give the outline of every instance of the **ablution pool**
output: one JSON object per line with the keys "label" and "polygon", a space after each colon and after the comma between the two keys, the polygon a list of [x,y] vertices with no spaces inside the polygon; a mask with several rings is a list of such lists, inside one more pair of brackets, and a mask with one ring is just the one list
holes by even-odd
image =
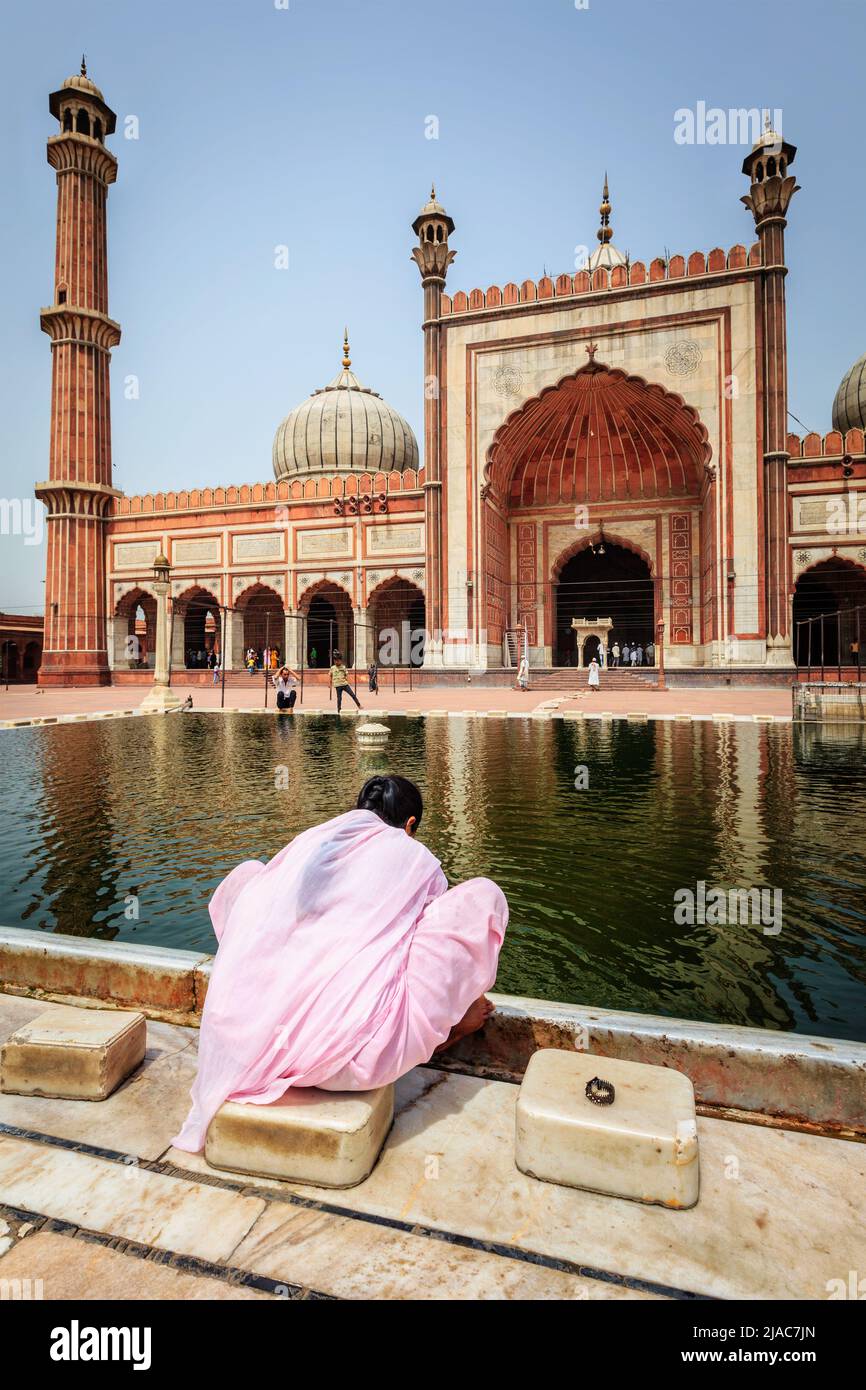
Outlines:
{"label": "ablution pool", "polygon": [[[118,719],[3,731],[5,820],[0,857],[0,924],[213,951],[206,901],[219,881],[241,858],[271,856],[300,830],[351,807],[364,777],[378,770],[398,771],[418,782],[426,798],[421,837],[440,859],[451,883],[480,873],[497,879],[508,897],[512,916],[496,979],[499,991],[546,999],[866,1041],[866,740],[863,729],[759,724],[390,717],[391,737],[385,754],[360,748],[352,719],[231,713]],[[781,890],[780,930],[768,934],[760,924],[677,922],[676,895],[699,885]]]}

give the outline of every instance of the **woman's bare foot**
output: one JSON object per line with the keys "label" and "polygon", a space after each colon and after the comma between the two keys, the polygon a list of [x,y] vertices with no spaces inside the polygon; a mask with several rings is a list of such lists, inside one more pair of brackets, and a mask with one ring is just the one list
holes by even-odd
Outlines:
{"label": "woman's bare foot", "polygon": [[452,1028],[448,1038],[436,1048],[434,1054],[445,1050],[453,1046],[464,1038],[481,1029],[496,1008],[486,996],[482,996],[472,1003],[461,1020]]}

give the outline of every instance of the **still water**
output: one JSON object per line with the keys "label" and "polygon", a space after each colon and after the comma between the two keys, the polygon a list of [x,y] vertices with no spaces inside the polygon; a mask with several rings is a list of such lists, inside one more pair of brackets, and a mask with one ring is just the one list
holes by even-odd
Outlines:
{"label": "still water", "polygon": [[[421,837],[440,859],[451,883],[481,873],[497,879],[508,897],[512,914],[497,981],[498,990],[549,999],[866,1040],[866,742],[861,729],[749,725],[394,718],[387,755],[359,749],[351,720],[230,714],[106,721],[2,733],[4,826],[0,856],[0,923],[74,934],[214,950],[206,903],[221,877],[243,857],[269,857],[301,829],[351,807],[363,778],[378,770],[398,771],[418,781],[427,802]],[[765,934],[759,925],[677,925],[674,894],[699,882],[721,887],[781,889],[782,917],[779,934]],[[585,767],[588,787],[575,788],[577,767]]]}

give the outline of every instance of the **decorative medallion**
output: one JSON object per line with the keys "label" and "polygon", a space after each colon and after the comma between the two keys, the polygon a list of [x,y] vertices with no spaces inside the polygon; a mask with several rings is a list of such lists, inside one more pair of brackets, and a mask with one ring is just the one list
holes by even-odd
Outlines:
{"label": "decorative medallion", "polygon": [[866,563],[866,548],[861,548],[858,552],[858,559],[862,562]]}
{"label": "decorative medallion", "polygon": [[685,377],[693,375],[697,370],[702,360],[702,349],[697,341],[685,339],[672,344],[667,349],[665,353],[665,362],[669,373],[673,376]]}
{"label": "decorative medallion", "polygon": [[800,551],[797,555],[797,563],[800,565],[805,565],[809,563],[811,557],[809,551]]}
{"label": "decorative medallion", "polygon": [[425,577],[423,570],[415,570],[412,574],[412,578],[414,582],[419,584],[422,583]]}
{"label": "decorative medallion", "polygon": [[498,394],[511,396],[520,394],[523,384],[523,374],[516,368],[510,365],[503,365],[496,369],[493,379],[494,388]]}

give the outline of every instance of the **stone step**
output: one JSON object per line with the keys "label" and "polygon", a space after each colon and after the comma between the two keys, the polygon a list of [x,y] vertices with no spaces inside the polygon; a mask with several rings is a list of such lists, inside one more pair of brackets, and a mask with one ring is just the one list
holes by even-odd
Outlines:
{"label": "stone step", "polygon": [[63,1099],[103,1101],[142,1063],[146,1047],[146,1021],[143,1013],[61,1006],[50,1008],[13,1033],[0,1048],[0,1092]]}
{"label": "stone step", "polygon": [[290,1088],[280,1099],[265,1106],[226,1101],[211,1122],[206,1139],[205,1158],[213,1168],[330,1188],[348,1188],[364,1181],[375,1165],[394,1117],[394,1086],[390,1085],[366,1092],[334,1092],[312,1088]]}
{"label": "stone step", "polygon": [[[694,1091],[690,1078],[672,1068],[544,1048],[532,1055],[518,1093],[516,1116],[515,1163],[522,1173],[550,1182],[681,1210],[696,1205],[699,1193],[699,1166]],[[612,1103],[601,1103],[612,1093]]]}

